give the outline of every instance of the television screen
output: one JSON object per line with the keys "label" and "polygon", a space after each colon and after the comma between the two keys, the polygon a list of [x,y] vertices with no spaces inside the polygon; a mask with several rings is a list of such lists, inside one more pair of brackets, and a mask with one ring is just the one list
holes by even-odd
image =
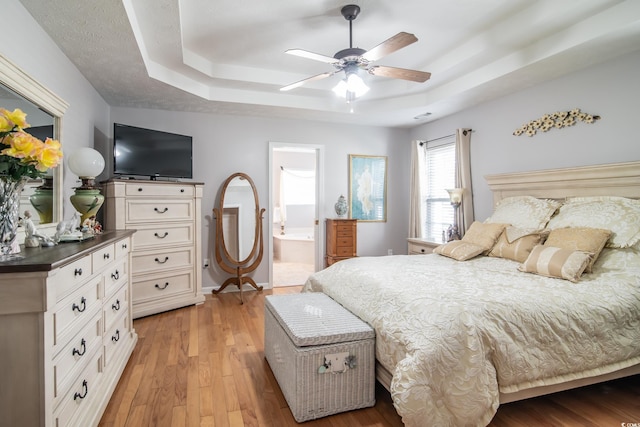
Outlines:
{"label": "television screen", "polygon": [[157,177],[178,178],[192,178],[192,137],[188,136],[114,123],[114,175],[147,176],[153,179]]}

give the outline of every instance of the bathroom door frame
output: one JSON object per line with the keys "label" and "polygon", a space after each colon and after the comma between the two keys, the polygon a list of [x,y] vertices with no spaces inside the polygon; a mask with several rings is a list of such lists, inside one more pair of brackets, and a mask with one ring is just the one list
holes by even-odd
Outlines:
{"label": "bathroom door frame", "polygon": [[268,218],[267,227],[268,231],[267,238],[268,244],[269,278],[269,288],[274,288],[273,275],[273,209],[274,204],[273,183],[273,178],[274,170],[280,167],[273,164],[273,154],[276,149],[287,149],[285,148],[315,150],[316,171],[315,208],[314,241],[315,250],[314,263],[314,271],[318,271],[324,268],[324,254],[325,250],[324,233],[324,228],[325,224],[323,211],[324,201],[324,145],[314,144],[291,143],[277,142],[269,142],[268,167],[268,176],[269,180],[268,185],[269,192],[268,203]]}

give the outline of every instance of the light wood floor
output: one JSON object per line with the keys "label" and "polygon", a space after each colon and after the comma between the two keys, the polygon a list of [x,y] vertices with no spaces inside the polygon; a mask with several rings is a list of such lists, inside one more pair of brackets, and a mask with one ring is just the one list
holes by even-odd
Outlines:
{"label": "light wood floor", "polygon": [[[101,421],[100,426],[154,426],[297,426],[263,354],[263,297],[273,291],[245,292],[245,305],[239,305],[238,294],[228,293],[215,296],[208,295],[204,304],[196,307],[189,307],[135,320],[134,326],[139,336],[139,341]],[[625,423],[640,423],[640,375],[629,378],[534,399],[502,405],[490,425],[496,427],[571,426],[618,427]],[[373,426],[401,426],[402,422],[394,409],[388,392],[377,383],[376,406],[307,422],[303,426],[334,426],[338,427]],[[287,287],[274,290],[277,294],[299,292],[300,287]]]}

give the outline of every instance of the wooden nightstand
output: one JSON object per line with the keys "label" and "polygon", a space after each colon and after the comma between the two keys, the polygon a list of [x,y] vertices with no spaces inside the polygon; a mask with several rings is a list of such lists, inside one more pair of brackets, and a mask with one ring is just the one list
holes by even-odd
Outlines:
{"label": "wooden nightstand", "polygon": [[440,245],[440,243],[431,241],[421,238],[407,238],[408,246],[408,255],[420,255],[433,253],[432,252],[434,248]]}

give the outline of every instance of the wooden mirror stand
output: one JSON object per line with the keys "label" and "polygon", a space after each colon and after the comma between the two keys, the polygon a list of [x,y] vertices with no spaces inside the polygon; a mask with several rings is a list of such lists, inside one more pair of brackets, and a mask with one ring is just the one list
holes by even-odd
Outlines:
{"label": "wooden mirror stand", "polygon": [[232,283],[239,287],[240,295],[240,303],[243,304],[243,284],[247,283],[260,292],[264,288],[257,285],[253,279],[246,275],[257,268],[263,257],[263,244],[262,221],[265,208],[260,209],[256,187],[250,177],[243,173],[235,173],[228,178],[222,186],[218,208],[214,208],[213,213],[216,223],[215,255],[217,264],[226,272],[235,275],[225,281],[219,289],[211,291],[215,294],[219,293]]}

